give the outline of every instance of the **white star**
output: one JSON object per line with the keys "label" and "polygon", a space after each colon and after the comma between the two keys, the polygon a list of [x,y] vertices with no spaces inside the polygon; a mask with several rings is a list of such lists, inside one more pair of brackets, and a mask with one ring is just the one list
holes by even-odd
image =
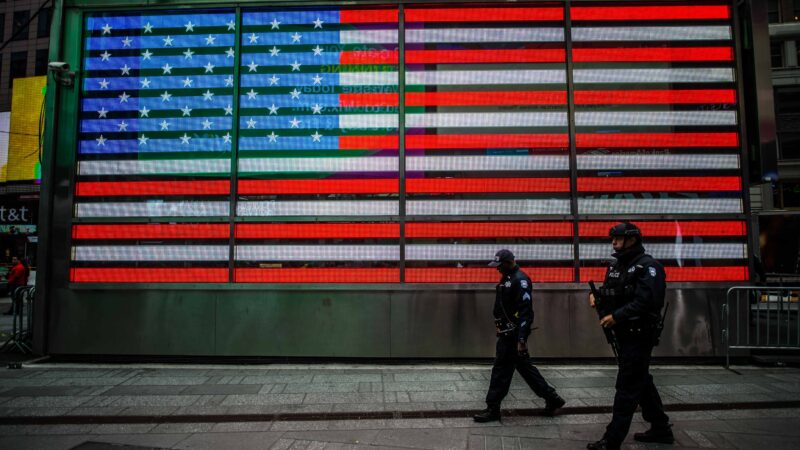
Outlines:
{"label": "white star", "polygon": [[321,54],[324,50],[318,45],[316,47],[312,49],[314,56],[321,56]]}
{"label": "white star", "polygon": [[126,38],[122,40],[123,46],[124,47],[130,47],[131,45],[132,40],[128,37],[126,37]]}
{"label": "white star", "polygon": [[123,120],[117,125],[119,129],[117,130],[120,131],[127,131],[128,123]]}
{"label": "white star", "polygon": [[144,25],[144,33],[152,33],[153,26],[148,22],[148,23]]}
{"label": "white star", "polygon": [[321,83],[323,79],[324,78],[319,75],[315,75],[312,79],[313,79],[313,84],[316,85],[321,85]]}
{"label": "white star", "polygon": [[223,135],[223,143],[231,143],[231,137],[230,133],[226,133],[226,135]]}
{"label": "white star", "polygon": [[206,92],[202,94],[204,101],[211,101],[214,95],[210,90],[207,90]]}
{"label": "white star", "polygon": [[166,36],[168,37],[162,39],[165,47],[168,46],[172,46],[172,43],[174,39],[169,36]]}
{"label": "white star", "polygon": [[228,26],[228,30],[235,30],[235,22],[233,21],[231,21],[226,24]]}
{"label": "white star", "polygon": [[105,146],[105,141],[106,143],[107,139],[103,137],[102,133],[96,140],[97,142],[97,146]]}
{"label": "white star", "polygon": [[190,21],[188,23],[184,25],[186,28],[185,32],[193,31],[194,24]]}
{"label": "white star", "polygon": [[187,77],[183,81],[182,79],[183,85],[183,87],[191,87],[193,82],[193,80]]}
{"label": "white star", "polygon": [[235,56],[235,52],[233,48],[231,47],[225,52],[227,58],[232,58]]}
{"label": "white star", "polygon": [[299,42],[302,36],[296,32],[291,36],[293,44],[295,42]]}
{"label": "white star", "polygon": [[256,123],[257,123],[254,119],[250,118],[246,123],[247,123],[247,128],[250,129],[255,128]]}
{"label": "white star", "polygon": [[146,135],[142,135],[138,138],[139,144],[140,145],[147,145],[147,141],[150,139],[145,136]]}
{"label": "white star", "polygon": [[185,55],[185,59],[192,59],[192,55],[195,53],[190,50],[192,49],[187,49],[183,54]]}
{"label": "white star", "polygon": [[104,53],[100,54],[101,58],[101,61],[108,61],[109,59],[112,55],[106,50],[105,49]]}
{"label": "white star", "polygon": [[257,43],[259,36],[254,33],[250,33],[252,34],[249,37],[249,43],[252,44]]}
{"label": "white star", "polygon": [[294,89],[294,90],[290,92],[291,98],[294,99],[299,99],[301,92],[297,90],[297,88]]}
{"label": "white star", "polygon": [[163,73],[163,74],[167,74],[167,73],[171,74],[171,71],[172,67],[167,63],[162,67]]}
{"label": "white star", "polygon": [[229,76],[229,77],[225,79],[225,86],[233,86],[233,83],[234,81],[232,76]]}
{"label": "white star", "polygon": [[273,103],[269,108],[269,113],[270,115],[277,114],[279,108]]}
{"label": "white star", "polygon": [[142,90],[150,87],[151,80],[148,79],[148,78],[144,78],[146,79],[140,80]]}
{"label": "white star", "polygon": [[258,64],[251,60],[251,62],[247,67],[249,68],[249,72],[257,72]]}
{"label": "white star", "polygon": [[112,27],[108,24],[104,24],[106,25],[102,27],[102,35],[109,34],[111,34]]}
{"label": "white star", "polygon": [[322,28],[322,23],[323,25],[324,21],[320,20],[319,16],[314,22],[313,20],[314,26],[314,28]]}
{"label": "white star", "polygon": [[278,84],[277,83],[281,79],[274,74],[273,74],[271,78],[267,79],[270,81],[270,86]]}
{"label": "white star", "polygon": [[130,75],[130,68],[126,63],[124,66],[120,68],[121,72],[121,75]]}
{"label": "white star", "polygon": [[162,120],[161,124],[160,122],[161,129],[162,131],[167,130],[169,129],[170,123],[169,124],[166,120]]}
{"label": "white star", "polygon": [[127,103],[129,98],[130,98],[130,95],[126,94],[126,92],[123,92],[122,94],[117,97],[120,98],[120,103]]}
{"label": "white star", "polygon": [[269,137],[269,142],[272,143],[276,142],[279,136],[274,133],[274,131],[272,131],[270,135],[267,135],[268,139]]}
{"label": "white star", "polygon": [[301,63],[300,63],[296,60],[292,64],[291,63],[292,71],[300,71],[300,69]]}
{"label": "white star", "polygon": [[191,136],[190,138],[186,133],[182,136],[178,138],[181,140],[181,144],[187,144],[188,146],[190,139],[191,141]]}
{"label": "white star", "polygon": [[169,102],[171,99],[172,95],[167,92],[169,91],[164,91],[164,93],[160,95],[162,102]]}
{"label": "white star", "polygon": [[255,99],[258,94],[258,93],[251,88],[251,89],[248,93],[247,91],[248,100],[251,100]]}
{"label": "white star", "polygon": [[203,128],[204,129],[211,129],[212,122],[210,122],[207,118],[202,122]]}
{"label": "white star", "polygon": [[291,128],[299,128],[299,124],[303,121],[298,120],[295,116],[290,122]]}
{"label": "white star", "polygon": [[272,57],[277,56],[280,51],[281,50],[276,47],[277,46],[273,46],[272,50],[271,48],[270,51],[270,56]]}
{"label": "white star", "polygon": [[224,115],[232,115],[233,111],[233,109],[231,105],[229,104],[224,108]]}
{"label": "white star", "polygon": [[150,49],[146,49],[144,53],[140,54],[143,58],[143,60],[150,60],[153,53],[148,50]]}
{"label": "white star", "polygon": [[215,43],[216,37],[209,35],[209,36],[205,38],[206,44],[207,45],[211,45]]}
{"label": "white star", "polygon": [[99,118],[106,118],[108,112],[104,107],[97,111],[99,115]]}
{"label": "white star", "polygon": [[140,115],[140,117],[149,117],[149,114],[150,110],[145,107],[143,107],[140,111],[139,109]]}
{"label": "white star", "polygon": [[181,108],[182,114],[182,116],[191,116],[191,113],[192,109],[188,107],[188,105],[183,108]]}
{"label": "white star", "polygon": [[279,25],[282,23],[278,21],[275,17],[271,23],[271,29],[279,29]]}
{"label": "white star", "polygon": [[321,114],[321,112],[323,108],[321,105],[317,104],[316,104],[311,107],[312,109],[312,114]]}
{"label": "white star", "polygon": [[205,71],[205,73],[213,73],[213,69],[216,67],[209,61],[205,67],[204,65]]}
{"label": "white star", "polygon": [[315,131],[315,133],[311,135],[312,139],[312,142],[321,142],[321,137],[323,137],[322,135],[317,132],[319,131]]}
{"label": "white star", "polygon": [[104,79],[103,80],[98,82],[100,86],[100,89],[107,89],[109,84],[111,83]]}

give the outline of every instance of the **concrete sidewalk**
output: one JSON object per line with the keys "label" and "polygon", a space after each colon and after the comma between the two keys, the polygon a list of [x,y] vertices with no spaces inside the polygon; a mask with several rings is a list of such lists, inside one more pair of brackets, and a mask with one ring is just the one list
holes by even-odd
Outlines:
{"label": "concrete sidewalk", "polygon": [[[616,369],[609,366],[539,366],[543,374],[568,401],[563,415],[555,418],[536,416],[543,404],[517,376],[503,407],[512,413],[503,423],[480,427],[469,419],[471,412],[482,408],[490,371],[490,365],[388,366],[361,365],[259,366],[110,365],[38,364],[18,370],[0,369],[0,425],[0,448],[71,448],[88,441],[111,442],[162,448],[313,448],[349,444],[414,448],[584,448],[587,441],[598,438],[609,418],[607,412],[613,398]],[[717,367],[699,366],[657,366],[652,371],[677,429],[679,446],[714,448],[800,448],[800,370],[787,368],[736,367],[739,374]]]}

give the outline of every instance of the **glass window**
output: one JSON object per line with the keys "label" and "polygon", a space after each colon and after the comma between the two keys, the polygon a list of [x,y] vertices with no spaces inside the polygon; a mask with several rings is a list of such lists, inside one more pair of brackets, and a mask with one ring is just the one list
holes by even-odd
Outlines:
{"label": "glass window", "polygon": [[9,80],[9,87],[13,87],[13,79],[18,78],[25,77],[27,74],[27,52],[15,52],[11,53],[10,67]]}
{"label": "glass window", "polygon": [[5,15],[4,13],[0,13],[0,42],[6,41],[5,40]]}
{"label": "glass window", "polygon": [[38,38],[47,37],[50,35],[50,24],[52,16],[52,8],[46,8],[41,11],[38,16],[37,35]]}
{"label": "glass window", "polygon": [[784,66],[783,59],[783,51],[784,47],[783,42],[775,41],[770,43],[771,59],[771,64],[772,68],[780,68]]}
{"label": "glass window", "polygon": [[780,23],[780,0],[768,0],[768,17],[769,23]]}
{"label": "glass window", "polygon": [[34,70],[34,75],[37,76],[46,75],[47,72],[49,49],[40,49],[36,51],[35,67]]}
{"label": "glass window", "polygon": [[[30,13],[27,9],[22,11],[15,11],[13,16],[13,20],[12,35],[16,35],[13,40],[27,40],[29,33],[29,27],[27,23],[30,17]],[[23,30],[17,34],[16,34],[19,30]]]}

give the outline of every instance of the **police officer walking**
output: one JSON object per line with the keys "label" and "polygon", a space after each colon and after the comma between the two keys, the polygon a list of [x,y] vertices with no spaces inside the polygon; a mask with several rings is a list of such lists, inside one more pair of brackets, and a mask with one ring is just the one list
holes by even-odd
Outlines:
{"label": "police officer walking", "polygon": [[492,371],[489,390],[486,398],[487,408],[473,417],[476,422],[487,422],[500,420],[500,404],[509,391],[514,371],[517,370],[536,395],[546,400],[545,413],[551,416],[566,403],[557,393],[555,388],[548,384],[530,360],[527,345],[527,340],[530,334],[534,315],[532,304],[532,286],[530,278],[519,268],[511,251],[501,250],[496,253],[495,258],[489,265],[496,268],[502,274],[500,282],[496,288],[496,296],[493,312],[497,329],[496,357]]}
{"label": "police officer walking", "polygon": [[612,312],[600,318],[600,326],[614,330],[618,352],[618,369],[612,419],[602,439],[587,445],[588,449],[600,450],[609,449],[619,449],[629,430],[636,407],[641,406],[644,420],[651,424],[651,428],[643,433],[635,433],[634,439],[641,442],[673,443],[674,439],[668,417],[664,411],[662,402],[649,371],[652,350],[657,341],[666,288],[664,267],[644,251],[640,229],[631,223],[620,223],[610,229],[615,261],[608,269],[603,286],[599,290],[601,299],[595,299],[591,293],[589,298],[590,306],[595,307],[597,301],[602,301],[604,308]]}

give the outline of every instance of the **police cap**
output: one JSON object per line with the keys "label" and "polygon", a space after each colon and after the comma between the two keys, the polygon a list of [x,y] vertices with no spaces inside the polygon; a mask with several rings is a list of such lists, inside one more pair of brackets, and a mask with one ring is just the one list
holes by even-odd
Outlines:
{"label": "police cap", "polygon": [[609,237],[634,237],[641,238],[642,235],[640,229],[635,225],[627,222],[623,222],[616,225],[611,228],[609,232]]}
{"label": "police cap", "polygon": [[502,263],[506,262],[510,262],[515,260],[515,256],[511,251],[506,249],[502,249],[497,252],[493,261],[488,264],[492,267],[499,267]]}

